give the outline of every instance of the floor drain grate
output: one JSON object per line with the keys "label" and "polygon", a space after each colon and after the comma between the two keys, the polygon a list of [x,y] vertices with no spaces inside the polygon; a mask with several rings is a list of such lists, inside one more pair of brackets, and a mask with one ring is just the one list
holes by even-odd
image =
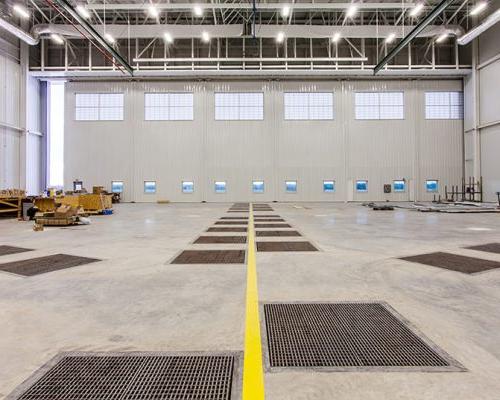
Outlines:
{"label": "floor drain grate", "polygon": [[269,362],[271,368],[325,368],[330,370],[371,369],[382,367],[389,369],[404,370],[413,369],[421,371],[428,370],[437,371],[463,370],[463,367],[427,340],[385,304],[381,303],[291,303],[287,304],[264,304],[264,310]]}
{"label": "floor drain grate", "polygon": [[269,230],[271,231],[256,231],[256,236],[259,237],[287,237],[302,236],[299,232],[291,230],[287,230],[279,231],[280,230],[273,231]]}
{"label": "floor drain grate", "polygon": [[235,243],[238,244],[242,243],[246,243],[247,239],[246,236],[201,236],[193,243],[198,244],[231,244]]}
{"label": "floor drain grate", "polygon": [[180,400],[196,399],[219,400],[237,399],[239,388],[239,355],[227,353],[182,353],[175,354],[157,353],[67,353],[56,357],[11,394],[7,399],[12,400],[92,400],[98,399],[119,400],[147,400],[151,399]]}
{"label": "floor drain grate", "polygon": [[284,223],[255,223],[255,228],[290,228],[291,226],[291,225]]}
{"label": "floor drain grate", "polygon": [[245,262],[245,250],[185,250],[180,253],[170,264],[240,264]]}
{"label": "floor drain grate", "polygon": [[500,254],[500,243],[491,243],[487,244],[479,245],[467,247],[467,249],[480,251],[493,253]]}
{"label": "floor drain grate", "polygon": [[285,220],[280,218],[262,218],[256,217],[255,220],[255,222],[285,222]]}
{"label": "floor drain grate", "polygon": [[207,232],[239,232],[239,233],[243,232],[247,232],[247,228],[243,227],[212,227],[207,229]]}
{"label": "floor drain grate", "polygon": [[233,210],[229,210],[229,211],[226,212],[229,213],[240,213],[245,214],[243,213],[248,213],[248,211]]}
{"label": "floor drain grate", "polygon": [[257,251],[262,252],[289,252],[312,251],[317,251],[319,250],[309,242],[304,241],[302,242],[287,242],[282,241],[278,242],[257,242]]}
{"label": "floor drain grate", "polygon": [[469,274],[481,272],[500,267],[500,262],[493,261],[443,252],[436,252],[434,253],[424,254],[400,258],[403,260],[427,265]]}
{"label": "floor drain grate", "polygon": [[249,223],[245,220],[239,221],[229,220],[231,221],[225,220],[223,221],[219,221],[215,222],[215,225],[246,225]]}
{"label": "floor drain grate", "polygon": [[11,246],[3,245],[1,245],[0,248],[0,256],[7,255],[16,254],[25,252],[32,251],[32,249],[29,249]]}
{"label": "floor drain grate", "polygon": [[102,261],[98,259],[62,254],[53,255],[29,259],[18,261],[0,264],[0,270],[24,276],[32,276],[54,271],[70,268],[95,262]]}
{"label": "floor drain grate", "polygon": [[224,220],[248,220],[248,217],[246,216],[236,216],[234,217],[222,217],[219,219]]}

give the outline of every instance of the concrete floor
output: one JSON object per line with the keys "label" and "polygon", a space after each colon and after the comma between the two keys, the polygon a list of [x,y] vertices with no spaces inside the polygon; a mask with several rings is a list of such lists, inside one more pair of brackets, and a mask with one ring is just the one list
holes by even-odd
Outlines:
{"label": "concrete floor", "polygon": [[[0,219],[0,244],[22,246],[38,249],[30,253],[2,256],[0,263],[62,252],[77,255],[101,258],[102,262],[27,278],[0,272],[0,398],[4,397],[25,379],[60,351],[174,351],[243,350],[246,266],[224,265],[192,266],[167,264],[180,250],[196,247],[190,243],[227,210],[228,204],[125,204],[117,206],[115,215],[92,218],[92,225],[69,228],[48,228],[43,232],[33,232],[31,223]],[[500,261],[500,255],[461,249],[463,246],[500,241],[500,216],[491,214],[473,215],[426,214],[408,211],[375,212],[356,204],[273,204],[274,210],[323,251],[315,253],[256,253],[260,301],[309,301],[382,300],[387,302],[445,351],[465,366],[469,372],[421,373],[345,372],[341,373],[285,372],[265,374],[266,398],[274,400],[339,399],[437,399],[500,400],[500,269],[472,276],[446,270],[400,261],[396,257],[435,251],[446,251]],[[226,248],[243,248],[239,245],[217,245]]]}

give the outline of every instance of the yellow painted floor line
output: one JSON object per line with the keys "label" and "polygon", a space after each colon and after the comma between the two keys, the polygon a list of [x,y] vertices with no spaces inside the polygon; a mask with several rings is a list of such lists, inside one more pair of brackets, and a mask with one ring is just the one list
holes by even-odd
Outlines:
{"label": "yellow painted floor line", "polygon": [[264,400],[265,396],[264,391],[264,383],[262,359],[261,334],[260,329],[258,291],[255,252],[255,240],[253,210],[253,206],[250,205],[248,232],[247,274],[246,299],[245,334],[244,353],[243,380],[242,400]]}

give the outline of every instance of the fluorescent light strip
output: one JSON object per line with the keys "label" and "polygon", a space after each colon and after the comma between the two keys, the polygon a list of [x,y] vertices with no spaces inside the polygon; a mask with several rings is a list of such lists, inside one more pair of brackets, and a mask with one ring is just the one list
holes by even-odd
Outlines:
{"label": "fluorescent light strip", "polygon": [[419,15],[422,11],[424,7],[424,5],[423,3],[419,3],[410,11],[409,15],[412,17],[415,17]]}
{"label": "fluorescent light strip", "polygon": [[90,18],[90,14],[87,9],[83,6],[81,5],[77,5],[76,10],[83,18],[88,19]]}
{"label": "fluorescent light strip", "polygon": [[483,11],[487,6],[487,2],[483,1],[478,3],[471,9],[471,10],[469,14],[470,15],[472,16],[477,15]]}
{"label": "fluorescent light strip", "polygon": [[26,19],[30,17],[30,15],[26,8],[23,6],[19,4],[17,4],[13,6],[13,8],[14,12],[19,16]]}
{"label": "fluorescent light strip", "polygon": [[64,44],[64,40],[60,35],[56,34],[51,34],[50,36],[53,41],[58,44]]}
{"label": "fluorescent light strip", "polygon": [[396,37],[395,33],[391,33],[385,40],[386,44],[387,42],[388,44],[393,42]]}
{"label": "fluorescent light strip", "polygon": [[105,33],[104,37],[107,42],[112,44],[115,43],[115,40],[111,34],[107,33]]}
{"label": "fluorescent light strip", "polygon": [[436,43],[441,43],[445,41],[448,37],[448,33],[444,33],[442,34],[436,39]]}

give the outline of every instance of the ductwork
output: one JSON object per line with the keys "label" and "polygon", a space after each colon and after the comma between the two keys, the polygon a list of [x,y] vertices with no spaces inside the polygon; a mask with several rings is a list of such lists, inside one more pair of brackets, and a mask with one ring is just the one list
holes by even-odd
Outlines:
{"label": "ductwork", "polygon": [[29,45],[37,45],[39,41],[38,38],[33,36],[16,26],[12,24],[6,20],[1,17],[0,18],[0,27],[4,29],[18,38]]}

